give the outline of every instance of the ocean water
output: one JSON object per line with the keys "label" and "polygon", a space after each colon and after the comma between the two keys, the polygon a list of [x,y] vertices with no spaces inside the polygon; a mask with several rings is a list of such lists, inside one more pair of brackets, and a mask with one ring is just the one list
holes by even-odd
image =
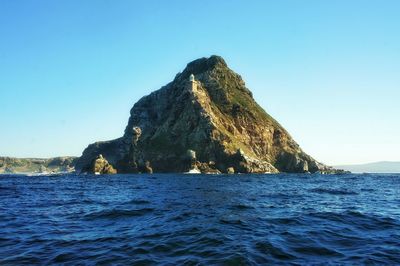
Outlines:
{"label": "ocean water", "polygon": [[0,175],[0,265],[36,265],[51,264],[74,265],[200,265],[220,264],[225,265],[252,265],[263,264],[290,265],[319,264],[323,265],[400,264],[400,175],[312,175],[281,174],[277,175],[234,175],[230,176],[192,175],[145,175],[81,176],[76,175],[36,176]]}

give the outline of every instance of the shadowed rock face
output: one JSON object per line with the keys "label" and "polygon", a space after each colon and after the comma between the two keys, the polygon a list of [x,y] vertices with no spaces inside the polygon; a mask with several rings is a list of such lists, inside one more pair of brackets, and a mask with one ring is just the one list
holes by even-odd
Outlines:
{"label": "shadowed rock face", "polygon": [[[256,103],[241,77],[230,69],[222,58],[217,55],[209,58],[202,58],[189,63],[182,73],[178,73],[172,82],[138,101],[133,107],[124,135],[119,139],[91,144],[85,149],[76,166],[77,170],[82,169],[101,153],[120,172],[146,172],[146,167],[151,167],[154,172],[185,172],[197,168],[204,172],[229,172],[233,171],[241,173],[290,172],[315,172],[319,171],[330,172],[335,170],[316,161],[301,150],[299,146],[282,126],[270,116]],[[195,159],[188,160],[188,154],[195,152]],[[194,82],[189,80],[191,73],[196,77]]]}

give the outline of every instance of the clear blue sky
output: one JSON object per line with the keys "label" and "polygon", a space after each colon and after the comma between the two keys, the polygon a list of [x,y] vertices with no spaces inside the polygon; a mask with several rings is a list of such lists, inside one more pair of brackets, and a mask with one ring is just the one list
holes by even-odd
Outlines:
{"label": "clear blue sky", "polygon": [[356,163],[385,160],[400,160],[400,1],[322,1],[110,1],[80,1],[0,0],[0,155],[24,157],[47,157],[61,155],[80,155],[83,149],[91,142],[116,138],[122,135],[129,116],[129,110],[138,99],[172,80],[177,72],[181,71],[190,60],[214,54],[223,56],[232,69],[242,75],[258,102],[286,128],[307,153],[326,164]]}

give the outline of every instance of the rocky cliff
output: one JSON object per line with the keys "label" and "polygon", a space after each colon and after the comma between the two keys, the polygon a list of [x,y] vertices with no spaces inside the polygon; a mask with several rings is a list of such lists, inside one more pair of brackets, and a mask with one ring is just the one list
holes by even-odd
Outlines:
{"label": "rocky cliff", "polygon": [[212,56],[208,58],[202,58],[189,63],[182,73],[178,73],[172,82],[138,101],[131,110],[128,124],[122,137],[114,140],[94,143],[86,148],[76,164],[77,170],[84,170],[101,153],[119,173],[134,172],[150,172],[149,169],[155,172],[178,172],[195,171],[211,173],[223,173],[308,172],[331,172],[335,170],[318,162],[304,152],[284,128],[256,103],[251,92],[246,86],[240,75],[232,71],[220,56]]}

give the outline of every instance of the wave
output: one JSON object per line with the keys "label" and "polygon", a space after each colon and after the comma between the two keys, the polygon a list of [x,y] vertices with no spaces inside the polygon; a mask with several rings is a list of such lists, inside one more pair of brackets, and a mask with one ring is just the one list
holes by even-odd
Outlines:
{"label": "wave", "polygon": [[105,219],[109,219],[124,218],[142,216],[150,213],[154,211],[156,209],[152,208],[143,208],[139,209],[123,210],[121,209],[105,210],[97,212],[90,213],[84,216],[86,220]]}
{"label": "wave", "polygon": [[237,217],[233,216],[227,216],[223,217],[219,219],[220,223],[224,224],[237,225],[243,225],[243,226],[245,225],[243,220]]}
{"label": "wave", "polygon": [[358,193],[357,192],[345,189],[338,189],[320,188],[315,188],[308,191],[310,191],[311,192],[321,194],[341,195],[358,195]]}
{"label": "wave", "polygon": [[262,253],[263,254],[267,254],[277,259],[282,260],[291,260],[296,258],[296,256],[286,251],[282,248],[269,242],[268,242],[262,241],[264,242],[259,242],[255,243],[255,249]]}
{"label": "wave", "polygon": [[390,229],[395,229],[400,226],[400,222],[390,217],[382,216],[375,214],[362,213],[357,211],[347,211],[342,212],[338,213],[334,212],[324,212],[310,213],[308,216],[334,222],[336,223],[332,224],[336,226],[345,225],[351,225],[360,230],[369,230],[376,231]]}
{"label": "wave", "polygon": [[135,204],[139,205],[144,204],[150,204],[151,202],[147,200],[139,199],[134,199],[132,200],[127,202],[126,204]]}
{"label": "wave", "polygon": [[254,207],[246,204],[235,204],[231,206],[231,209],[242,210],[255,209]]}

